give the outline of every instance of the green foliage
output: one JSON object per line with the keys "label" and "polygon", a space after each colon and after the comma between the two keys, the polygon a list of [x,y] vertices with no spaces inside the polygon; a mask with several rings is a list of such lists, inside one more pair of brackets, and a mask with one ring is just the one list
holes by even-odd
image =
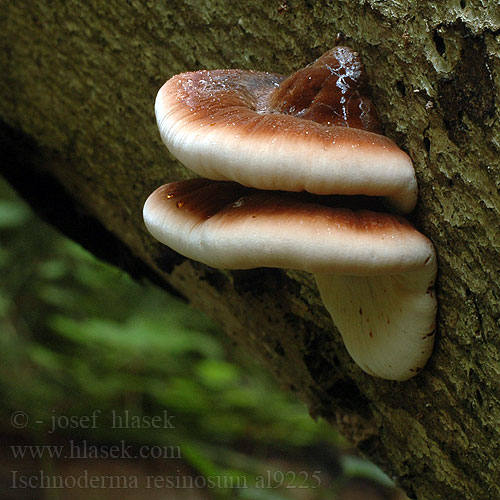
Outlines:
{"label": "green foliage", "polygon": [[[266,469],[265,455],[271,451],[291,456],[302,449],[327,441],[330,447],[340,443],[337,434],[326,425],[313,422],[302,405],[276,388],[265,372],[243,353],[237,351],[204,315],[158,289],[131,281],[125,274],[101,262],[39,221],[4,185],[0,183],[0,268],[2,279],[0,286],[0,348],[3,356],[0,365],[0,393],[3,403],[0,413],[0,424],[6,433],[10,430],[9,418],[13,411],[26,410],[32,422],[45,421],[45,427],[32,424],[25,430],[38,437],[47,432],[53,415],[91,415],[95,409],[101,413],[100,425],[90,429],[71,429],[72,437],[91,438],[98,442],[123,439],[140,444],[174,444],[180,447],[183,459],[200,474],[255,478]],[[175,417],[175,429],[135,428],[112,428],[112,412],[142,416],[162,415],[165,410]],[[242,498],[285,499],[287,490],[242,490]],[[235,493],[222,489],[214,494],[233,498]],[[242,452],[244,448],[253,449],[252,453]]]}

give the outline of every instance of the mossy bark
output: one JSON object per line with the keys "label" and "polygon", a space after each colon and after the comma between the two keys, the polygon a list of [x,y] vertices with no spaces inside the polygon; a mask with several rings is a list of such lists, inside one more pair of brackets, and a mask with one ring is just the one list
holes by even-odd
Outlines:
{"label": "mossy bark", "polygon": [[[237,2],[232,0],[116,1],[60,0],[23,2],[0,0],[0,113],[2,137],[2,173],[51,221],[95,252],[140,276],[144,274],[175,290],[213,317],[233,338],[258,355],[281,383],[307,403],[313,416],[321,416],[338,426],[364,453],[397,479],[410,495],[421,500],[500,499],[500,336],[500,233],[499,229],[500,197],[500,10],[497,0],[390,1],[368,0],[284,0]],[[236,67],[287,73],[306,64],[335,44],[337,33],[362,54],[385,130],[413,158],[420,187],[420,201],[413,221],[436,245],[440,269],[437,285],[439,305],[437,346],[428,366],[419,376],[402,384],[371,378],[360,371],[349,358],[308,274],[269,270],[220,272],[181,258],[153,241],[142,224],[141,211],[145,196],[164,181],[188,177],[189,173],[171,158],[159,140],[153,113],[154,94],[172,74],[191,69]]]}

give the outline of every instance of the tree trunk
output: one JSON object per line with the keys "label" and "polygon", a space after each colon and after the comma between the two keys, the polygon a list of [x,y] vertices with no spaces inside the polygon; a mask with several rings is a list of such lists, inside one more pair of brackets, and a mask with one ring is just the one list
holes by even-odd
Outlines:
{"label": "tree trunk", "polygon": [[[366,0],[284,0],[237,2],[233,0],[109,1],[68,0],[16,1],[0,0],[0,110],[2,145],[1,172],[46,218],[99,256],[177,292],[215,319],[234,340],[258,356],[284,387],[306,402],[313,416],[326,418],[419,500],[500,499],[500,386],[499,288],[500,137],[500,10],[497,0],[390,1]],[[434,242],[439,258],[437,344],[425,371],[406,383],[389,382],[366,375],[350,360],[310,277],[305,273],[264,269],[236,272],[220,271],[189,261],[156,243],[145,230],[141,215],[144,199],[159,184],[191,175],[162,146],[154,120],[153,103],[158,88],[173,74],[192,69],[239,67],[287,74],[309,62],[334,45],[338,31],[362,55],[387,135],[394,139],[414,160],[420,191],[419,207],[412,217],[418,228]]]}

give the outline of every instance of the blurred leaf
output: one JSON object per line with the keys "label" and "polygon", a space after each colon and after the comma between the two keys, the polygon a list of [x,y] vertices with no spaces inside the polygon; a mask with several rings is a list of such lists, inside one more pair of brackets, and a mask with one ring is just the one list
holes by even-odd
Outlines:
{"label": "blurred leaf", "polygon": [[208,411],[211,407],[207,393],[203,391],[200,386],[190,379],[178,377],[171,377],[166,383],[163,393],[163,399],[165,406],[189,412],[195,412],[202,418],[203,413]]}
{"label": "blurred leaf", "polygon": [[341,463],[344,474],[348,477],[367,477],[387,486],[393,486],[394,482],[378,467],[372,463],[353,455],[342,455]]}
{"label": "blurred leaf", "polygon": [[30,358],[35,364],[39,365],[39,367],[44,368],[50,371],[57,370],[61,370],[61,359],[56,352],[50,350],[41,345],[31,344],[27,352]]}
{"label": "blurred leaf", "polygon": [[50,305],[64,309],[73,309],[78,310],[79,305],[78,296],[73,289],[49,282],[40,284],[40,286],[33,288],[40,300]]}
{"label": "blurred leaf", "polygon": [[68,272],[68,267],[65,261],[53,259],[42,262],[38,267],[38,271],[39,275],[42,279],[46,279],[51,281],[58,280],[64,277]]}
{"label": "blurred leaf", "polygon": [[0,230],[16,228],[22,225],[30,218],[31,214],[29,210],[22,204],[16,201],[4,200],[0,200]]}
{"label": "blurred leaf", "polygon": [[213,359],[206,359],[198,363],[196,367],[196,373],[207,387],[214,389],[219,389],[236,384],[239,380],[240,376],[240,372],[236,366],[228,362],[211,358]]}
{"label": "blurred leaf", "polygon": [[219,469],[215,463],[208,456],[201,448],[194,443],[189,444],[183,444],[183,458],[194,468],[206,477],[211,476],[215,476],[219,473]]}

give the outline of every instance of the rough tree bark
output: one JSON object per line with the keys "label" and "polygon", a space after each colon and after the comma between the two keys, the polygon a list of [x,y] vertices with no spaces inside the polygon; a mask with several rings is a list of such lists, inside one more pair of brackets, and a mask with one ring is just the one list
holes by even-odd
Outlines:
{"label": "rough tree bark", "polygon": [[[0,1],[0,110],[2,145],[1,173],[49,220],[102,257],[180,293],[216,320],[232,338],[260,357],[282,385],[307,403],[313,416],[321,416],[340,428],[364,453],[397,479],[410,496],[420,499],[500,499],[500,338],[499,285],[500,247],[499,224],[500,202],[500,10],[497,0],[384,0],[284,0],[237,2],[231,0],[109,1],[90,0]],[[153,102],[157,89],[170,75],[190,69],[235,67],[289,73],[333,46],[338,32],[362,54],[386,132],[414,159],[421,197],[413,222],[436,244],[440,269],[437,287],[439,305],[437,345],[430,362],[421,375],[405,383],[394,383],[365,376],[350,360],[308,274],[271,270],[225,273],[188,261],[154,242],[142,226],[141,209],[146,195],[164,181],[190,176],[161,145],[153,117]]]}

